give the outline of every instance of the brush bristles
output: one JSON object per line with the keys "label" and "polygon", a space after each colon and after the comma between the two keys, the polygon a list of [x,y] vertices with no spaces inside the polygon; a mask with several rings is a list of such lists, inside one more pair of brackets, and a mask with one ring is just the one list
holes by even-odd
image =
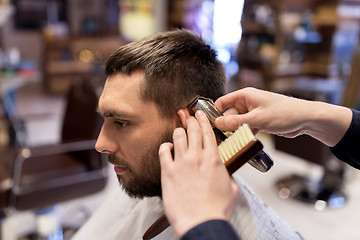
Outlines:
{"label": "brush bristles", "polygon": [[251,130],[247,124],[244,124],[241,126],[232,134],[218,146],[218,151],[223,162],[224,163],[226,162],[253,140],[255,140],[255,137],[251,131]]}

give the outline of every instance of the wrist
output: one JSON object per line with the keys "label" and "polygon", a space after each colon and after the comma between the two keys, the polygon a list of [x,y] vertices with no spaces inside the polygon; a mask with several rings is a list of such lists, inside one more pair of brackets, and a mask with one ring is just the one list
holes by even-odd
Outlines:
{"label": "wrist", "polygon": [[351,122],[352,117],[352,113],[350,109],[340,106],[330,104],[322,102],[309,102],[309,106],[307,106],[308,111],[308,115],[304,123],[304,133],[314,138],[331,147],[337,144],[342,138],[345,134]]}

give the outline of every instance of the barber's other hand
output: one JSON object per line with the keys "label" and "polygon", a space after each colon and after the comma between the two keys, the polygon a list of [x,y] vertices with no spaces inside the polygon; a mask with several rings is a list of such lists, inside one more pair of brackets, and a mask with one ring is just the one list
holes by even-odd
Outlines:
{"label": "barber's other hand", "polygon": [[311,136],[329,146],[333,146],[338,143],[344,135],[350,124],[352,117],[352,113],[350,109],[326,103],[320,102],[303,100],[253,88],[245,88],[220,97],[215,103],[216,107],[221,111],[228,109],[224,114],[225,116],[216,119],[215,124],[217,128],[228,131],[235,130],[243,123],[248,123],[255,133],[262,131],[269,133],[292,138],[304,134]]}
{"label": "barber's other hand", "polygon": [[307,102],[305,101],[274,93],[253,88],[245,88],[220,97],[215,103],[216,107],[221,111],[228,109],[224,114],[225,116],[216,119],[215,124],[219,129],[231,131],[235,130],[244,123],[248,123],[255,132],[262,131],[288,137],[294,137],[301,134],[303,128],[305,111],[308,111],[301,106],[301,105]]}
{"label": "barber's other hand", "polygon": [[[166,215],[176,234],[180,237],[193,227],[205,221],[213,219],[217,219],[230,220],[239,194],[239,188],[231,178],[221,160],[217,150],[217,145],[214,134],[208,120],[203,112],[198,111],[194,117],[187,116],[186,121],[187,132],[184,128],[176,128],[173,134],[173,144],[169,143],[165,143],[160,146],[159,153],[161,168],[161,177],[163,198]],[[174,160],[172,157],[171,152],[172,146],[174,149]]]}

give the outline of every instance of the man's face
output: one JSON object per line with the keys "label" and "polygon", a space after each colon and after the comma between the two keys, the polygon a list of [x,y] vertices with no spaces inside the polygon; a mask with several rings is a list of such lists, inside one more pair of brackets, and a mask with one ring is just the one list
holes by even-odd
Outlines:
{"label": "man's face", "polygon": [[99,99],[98,109],[100,113],[104,118],[104,122],[95,147],[97,151],[107,153],[109,157],[109,162],[114,165],[114,169],[120,183],[129,196],[134,197],[161,196],[160,166],[158,155],[158,149],[161,143],[172,141],[172,133],[176,123],[161,117],[155,103],[150,101],[145,102],[140,97],[140,84],[143,80],[144,76],[140,71],[129,75],[119,73],[108,77],[101,95]]}

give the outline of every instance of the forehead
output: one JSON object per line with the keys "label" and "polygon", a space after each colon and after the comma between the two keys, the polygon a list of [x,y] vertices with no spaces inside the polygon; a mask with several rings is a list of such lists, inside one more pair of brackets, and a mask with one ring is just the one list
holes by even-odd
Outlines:
{"label": "forehead", "polygon": [[137,72],[130,75],[119,73],[111,75],[107,78],[104,87],[103,91],[101,95],[100,100],[104,99],[109,100],[126,99],[130,101],[134,101],[136,102],[140,101],[140,85],[143,81],[144,74]]}
{"label": "forehead", "polygon": [[106,81],[104,87],[103,91],[99,99],[99,110],[102,115],[123,115],[135,117],[146,112],[158,115],[158,110],[155,103],[150,101],[145,101],[141,98],[140,93],[140,87],[144,80],[144,74],[140,72],[135,72],[130,75],[119,73],[109,76]]}

